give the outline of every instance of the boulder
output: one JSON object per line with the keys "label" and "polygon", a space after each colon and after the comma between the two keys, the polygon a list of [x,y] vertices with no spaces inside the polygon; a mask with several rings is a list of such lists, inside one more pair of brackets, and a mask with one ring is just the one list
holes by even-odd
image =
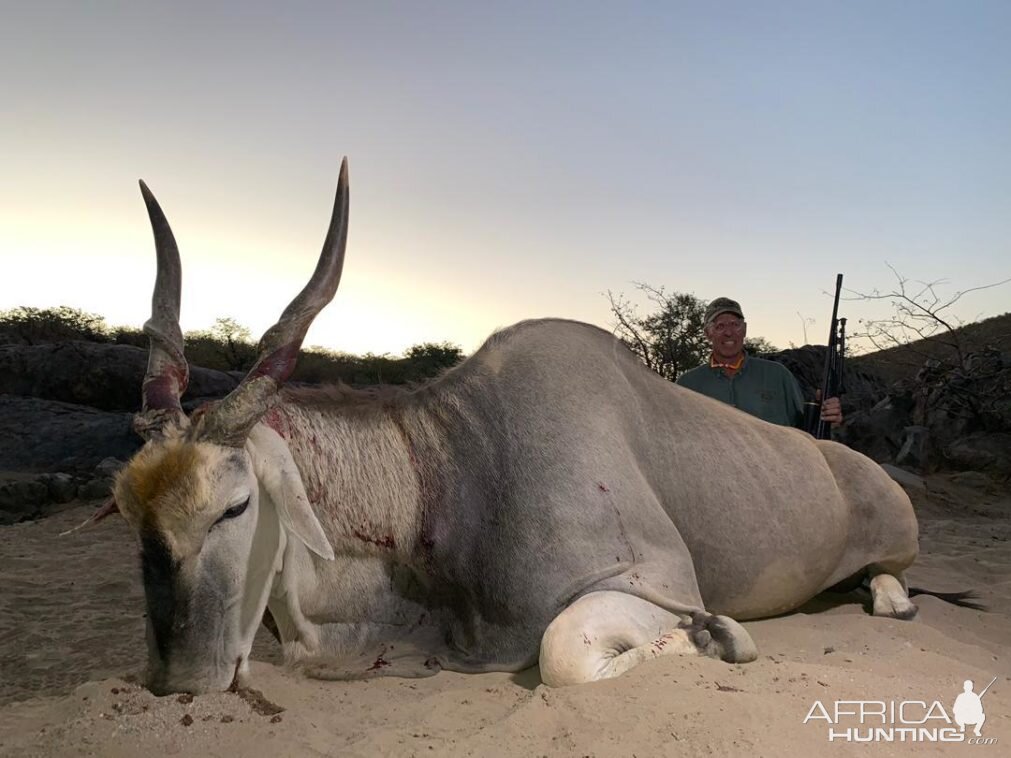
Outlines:
{"label": "boulder", "polygon": [[[816,390],[822,386],[827,348],[821,345],[806,345],[799,348],[793,348],[762,355],[761,357],[781,363],[788,368],[800,384],[805,400],[814,401]],[[859,367],[847,360],[844,364],[844,392],[842,396],[844,415],[860,410],[867,410],[886,396],[887,390],[885,382],[874,372]]]}
{"label": "boulder", "polygon": [[1011,473],[1011,448],[1007,445],[1011,435],[1011,371],[1002,352],[990,349],[964,354],[959,366],[932,359],[925,362],[909,387],[915,403],[912,417],[913,423],[928,429],[920,467],[926,470],[949,468],[985,471],[1000,475]]}
{"label": "boulder", "polygon": [[77,496],[78,484],[71,475],[57,472],[57,473],[42,474],[37,479],[46,485],[48,492],[48,500],[55,503],[62,504],[70,501]]}
{"label": "boulder", "polygon": [[961,470],[982,471],[1004,477],[1011,477],[1011,433],[1001,432],[978,432],[956,440],[946,446],[944,452],[945,461],[953,467]]}
{"label": "boulder", "polygon": [[0,524],[14,524],[32,516],[47,500],[50,490],[42,483],[33,479],[20,480],[16,479],[0,482]]}
{"label": "boulder", "polygon": [[880,463],[893,462],[905,442],[904,430],[909,424],[909,408],[899,398],[887,397],[868,410],[858,410],[846,415],[837,440]]}
{"label": "boulder", "polygon": [[883,464],[881,467],[892,479],[905,489],[926,492],[927,488],[925,480],[921,477],[911,472],[890,464]]}
{"label": "boulder", "polygon": [[[30,397],[88,406],[104,410],[136,411],[140,408],[142,382],[146,370],[148,354],[144,349],[128,345],[82,342],[64,342],[52,344],[26,345],[0,345],[0,394]],[[182,400],[201,397],[214,398],[223,397],[238,384],[237,374],[190,366],[190,381]]]}
{"label": "boulder", "polygon": [[16,478],[0,482],[0,525],[6,525],[38,517],[48,499],[48,488],[45,484],[35,479]]}
{"label": "boulder", "polygon": [[95,478],[78,487],[78,497],[83,500],[90,500],[108,497],[112,491],[113,480],[104,478]]}
{"label": "boulder", "polygon": [[141,446],[142,440],[131,430],[132,413],[109,412],[81,406],[47,400],[0,395],[0,471],[80,473],[91,476],[96,466],[109,457],[126,461]]}
{"label": "boulder", "polygon": [[52,514],[62,505],[74,499],[78,491],[78,483],[74,476],[61,473],[34,474],[18,472],[0,473],[0,526],[44,517]]}
{"label": "boulder", "polygon": [[107,457],[97,464],[94,471],[96,478],[113,479],[118,472],[125,466],[125,462],[114,457]]}
{"label": "boulder", "polygon": [[986,492],[992,492],[998,489],[1002,493],[1006,491],[1007,485],[1006,483],[1001,484],[995,481],[985,473],[977,471],[958,471],[950,474],[950,481],[960,486],[966,487]]}

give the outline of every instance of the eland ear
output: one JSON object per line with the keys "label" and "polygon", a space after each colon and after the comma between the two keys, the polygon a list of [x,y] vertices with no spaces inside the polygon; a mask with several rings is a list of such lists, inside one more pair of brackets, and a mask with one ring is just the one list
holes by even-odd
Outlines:
{"label": "eland ear", "polygon": [[253,427],[247,439],[246,448],[251,457],[256,478],[273,502],[279,521],[287,533],[303,542],[313,552],[326,560],[333,560],[335,556],[333,548],[311,506],[299,472],[286,443],[274,430],[261,423]]}

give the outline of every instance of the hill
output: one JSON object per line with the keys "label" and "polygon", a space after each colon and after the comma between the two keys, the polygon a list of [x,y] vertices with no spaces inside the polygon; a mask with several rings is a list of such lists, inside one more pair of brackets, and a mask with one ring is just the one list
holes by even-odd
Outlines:
{"label": "hill", "polygon": [[957,353],[956,344],[963,353],[978,352],[990,349],[1003,353],[1011,353],[1011,312],[965,325],[952,332],[939,333],[925,339],[851,358],[851,365],[863,371],[877,375],[887,383],[913,378],[927,360],[932,359],[948,365],[956,360]]}

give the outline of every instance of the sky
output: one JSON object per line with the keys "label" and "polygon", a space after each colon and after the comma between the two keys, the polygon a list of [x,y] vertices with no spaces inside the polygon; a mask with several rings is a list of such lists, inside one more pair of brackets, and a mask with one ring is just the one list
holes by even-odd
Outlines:
{"label": "sky", "polygon": [[[648,310],[634,283],[741,301],[751,334],[781,346],[826,341],[836,272],[857,293],[891,289],[897,281],[889,266],[911,280],[938,281],[941,296],[1011,277],[1011,3],[972,0],[888,2],[292,2],[4,2],[0,27],[0,307],[68,305],[104,315],[110,324],[138,326],[149,316],[155,252],[137,180],[147,181],[176,232],[183,263],[182,328],[202,330],[226,315],[262,334],[309,278],[326,232],[341,156],[349,156],[351,194],[350,230],[343,279],[335,300],[318,317],[304,343],[347,352],[399,353],[414,343],[450,341],[471,353],[493,331],[525,318],[557,316],[613,327],[606,292],[622,293]],[[1011,311],[1011,284],[965,295],[953,315],[967,321]],[[846,300],[840,309],[851,321],[888,315],[886,304]]]}

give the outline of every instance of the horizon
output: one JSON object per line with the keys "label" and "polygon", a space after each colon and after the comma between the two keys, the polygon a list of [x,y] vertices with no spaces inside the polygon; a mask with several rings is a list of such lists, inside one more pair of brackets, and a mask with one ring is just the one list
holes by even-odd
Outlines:
{"label": "horizon", "polygon": [[[1011,278],[1011,113],[1009,3],[887,3],[734,2],[715,8],[641,1],[619,9],[592,3],[415,6],[393,3],[276,6],[261,2],[159,7],[54,2],[9,8],[0,35],[0,59],[12,76],[0,129],[10,154],[0,186],[0,253],[5,269],[0,309],[69,305],[126,326],[147,320],[154,277],[154,248],[136,180],[147,181],[172,225],[183,260],[182,328],[206,331],[218,317],[233,317],[258,338],[309,278],[326,229],[341,155],[349,155],[352,199],[346,265],[338,295],[313,324],[304,344],[347,353],[397,354],[424,342],[451,342],[470,355],[492,332],[524,319],[557,315],[613,329],[606,293],[623,294],[648,313],[635,281],[710,300],[725,295],[742,302],[751,332],[782,348],[827,337],[835,274],[845,273],[845,289],[866,293],[894,286],[893,268],[911,280],[940,282],[944,296]],[[969,323],[1007,311],[1008,286],[969,293],[951,312]],[[850,322],[887,315],[888,306],[845,300]]]}
{"label": "horizon", "polygon": [[[460,345],[449,340],[437,340],[411,344],[399,352],[379,352],[368,350],[361,352],[343,351],[321,345],[304,343],[300,350],[328,354],[335,357],[364,358],[376,358],[394,360],[406,359],[408,351],[414,348],[429,346],[460,350],[461,358],[469,358],[483,343],[479,344],[473,351],[467,351]],[[920,342],[943,338],[948,332],[939,330],[919,338],[881,347],[866,347],[866,343],[854,349],[848,340],[846,355],[852,358],[870,357],[883,352],[915,345]],[[105,335],[114,338],[117,331],[122,330],[142,334],[142,325],[118,324],[110,323],[101,313],[82,311],[71,306],[50,306],[36,309],[41,311],[67,308],[79,315],[98,318],[101,322],[99,328],[104,330]],[[957,332],[992,321],[1011,317],[1011,310],[1001,313],[985,316],[975,321],[960,324],[953,329]],[[765,339],[774,348],[773,352],[787,351],[811,346],[823,347],[826,343],[815,341],[779,345]],[[209,337],[221,343],[220,338],[211,334],[214,323],[207,328],[185,330],[183,334],[185,339]],[[236,340],[255,346],[261,336],[250,332],[248,339],[240,335]],[[19,306],[0,310],[0,320],[19,308],[36,308],[33,306]],[[248,331],[248,327],[227,316],[223,319],[234,321],[237,327]],[[765,335],[748,335],[748,340],[763,340]]]}

